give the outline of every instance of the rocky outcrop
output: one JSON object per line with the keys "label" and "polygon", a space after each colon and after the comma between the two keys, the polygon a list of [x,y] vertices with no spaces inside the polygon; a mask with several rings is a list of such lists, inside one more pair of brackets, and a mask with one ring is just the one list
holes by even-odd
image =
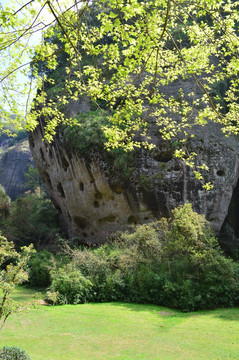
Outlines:
{"label": "rocky outcrop", "polygon": [[4,188],[6,192],[11,199],[15,200],[17,196],[24,194],[25,191],[29,190],[25,184],[26,182],[25,173],[27,173],[30,165],[34,163],[29,148],[28,140],[26,139],[20,141],[15,144],[14,139],[2,136],[0,142],[0,183]]}
{"label": "rocky outcrop", "polygon": [[57,208],[61,211],[67,224],[70,236],[79,236],[83,241],[99,243],[107,236],[132,224],[146,223],[163,216],[169,216],[173,208],[188,201],[192,203],[194,210],[205,215],[214,230],[218,233],[226,217],[233,192],[238,180],[239,172],[239,141],[234,137],[224,137],[218,125],[212,124],[196,130],[196,135],[188,146],[198,153],[197,164],[207,163],[210,168],[209,172],[205,174],[205,179],[211,181],[215,187],[210,191],[204,190],[200,182],[196,180],[190,169],[177,159],[173,158],[171,148],[156,135],[153,139],[156,146],[154,151],[138,150],[134,157],[135,159],[133,170],[128,178],[123,177],[120,171],[115,171],[112,164],[107,157],[95,151],[86,159],[68,147],[60,133],[55,137],[54,141],[50,144],[42,140],[44,135],[43,124],[41,123],[30,136],[30,148],[39,171],[47,187],[49,194]]}

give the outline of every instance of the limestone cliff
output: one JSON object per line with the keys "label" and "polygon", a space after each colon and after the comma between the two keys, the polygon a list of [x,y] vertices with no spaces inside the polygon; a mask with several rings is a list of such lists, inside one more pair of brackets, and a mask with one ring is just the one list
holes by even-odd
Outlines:
{"label": "limestone cliff", "polygon": [[28,189],[25,185],[26,180],[25,175],[33,161],[29,148],[28,140],[26,138],[18,142],[15,142],[14,139],[2,136],[0,142],[0,184],[4,187],[6,192],[11,199],[15,200],[17,196],[21,195]]}
{"label": "limestone cliff", "polygon": [[[205,127],[197,129],[195,138],[187,145],[198,153],[197,161],[199,165],[204,162],[209,165],[210,171],[205,174],[206,179],[211,181],[215,187],[210,191],[204,190],[199,182],[184,164],[172,157],[172,150],[169,145],[156,136],[152,139],[157,147],[151,152],[141,149],[134,154],[134,164],[132,172],[126,179],[119,171],[115,171],[112,164],[107,157],[96,151],[92,152],[90,157],[86,158],[69,148],[60,131],[51,144],[42,140],[44,135],[43,124],[41,123],[30,136],[30,148],[36,164],[54,203],[64,216],[70,236],[79,236],[83,241],[99,243],[104,240],[106,236],[125,228],[130,224],[150,222],[152,219],[170,215],[171,209],[187,201],[192,203],[195,210],[206,215],[214,231],[219,232],[226,217],[233,192],[238,180],[239,172],[239,143],[235,137],[225,138],[217,124],[209,124]],[[73,109],[77,112],[75,105]]]}

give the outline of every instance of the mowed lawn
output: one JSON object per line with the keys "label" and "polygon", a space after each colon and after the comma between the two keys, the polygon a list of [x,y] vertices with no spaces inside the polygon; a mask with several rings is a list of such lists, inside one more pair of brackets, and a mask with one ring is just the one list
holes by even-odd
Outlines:
{"label": "mowed lawn", "polygon": [[[30,309],[25,313],[11,316],[0,333],[0,347],[7,345],[19,346],[26,351],[32,360],[112,360],[116,359],[125,360],[139,360],[188,359],[192,360],[201,359],[213,360],[220,359],[226,360],[231,359],[239,359],[239,308],[223,309],[190,313],[182,313],[178,311],[157,306],[117,303],[92,304],[57,306],[40,306],[36,309]],[[18,290],[15,295],[19,301],[32,296],[33,292],[25,290]]]}

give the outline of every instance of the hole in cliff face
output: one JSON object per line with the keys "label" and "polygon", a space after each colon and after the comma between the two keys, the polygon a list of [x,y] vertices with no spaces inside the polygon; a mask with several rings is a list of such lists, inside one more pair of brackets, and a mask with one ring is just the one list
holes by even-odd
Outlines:
{"label": "hole in cliff face", "polygon": [[122,188],[118,185],[112,185],[111,188],[113,192],[117,194],[121,194],[122,192]]}
{"label": "hole in cliff face", "polygon": [[225,171],[221,169],[219,170],[218,170],[216,174],[217,174],[217,176],[221,177],[225,176]]}
{"label": "hole in cliff face", "polygon": [[100,206],[100,205],[98,201],[94,201],[94,206],[95,208],[99,208]]}
{"label": "hole in cliff face", "polygon": [[102,193],[98,192],[95,193],[95,197],[97,200],[101,200],[103,197]]}
{"label": "hole in cliff face", "polygon": [[51,195],[50,197],[52,202],[54,206],[59,212],[61,215],[62,213],[62,211],[59,205],[56,201],[55,198],[54,199]]}
{"label": "hole in cliff face", "polygon": [[43,153],[42,148],[40,148],[40,153],[41,159],[42,161],[46,161]]}
{"label": "hole in cliff face", "polygon": [[172,151],[163,151],[161,152],[155,152],[153,156],[153,157],[156,161],[163,162],[169,162],[171,159],[172,161],[173,155]]}
{"label": "hole in cliff face", "polygon": [[32,137],[29,137],[29,142],[33,149],[35,147],[35,143],[32,139]]}
{"label": "hole in cliff face", "polygon": [[116,220],[116,216],[114,215],[110,215],[105,217],[100,219],[99,219],[98,223],[101,224],[109,222],[114,222]]}
{"label": "hole in cliff face", "polygon": [[137,218],[136,220],[135,216],[131,215],[132,216],[129,216],[127,220],[129,224],[137,224]]}
{"label": "hole in cliff face", "polygon": [[45,171],[42,173],[42,177],[45,182],[50,188],[52,191],[53,189],[52,185],[49,174]]}
{"label": "hole in cliff face", "polygon": [[65,157],[62,155],[61,154],[61,158],[62,166],[65,172],[66,170],[67,172],[67,170],[69,166],[69,164]]}
{"label": "hole in cliff face", "polygon": [[57,185],[57,189],[60,196],[64,198],[65,198],[65,195],[64,190],[60,181]]}
{"label": "hole in cliff face", "polygon": [[87,233],[84,232],[82,233],[84,237],[88,237]]}
{"label": "hole in cliff face", "polygon": [[79,186],[80,190],[80,191],[84,191],[84,186],[83,182],[80,182]]}
{"label": "hole in cliff face", "polygon": [[86,225],[87,227],[87,223],[86,219],[83,218],[78,216],[74,216],[73,219],[74,222],[77,226],[78,227],[81,229],[85,229]]}
{"label": "hole in cliff face", "polygon": [[53,201],[55,208],[60,212],[58,213],[62,214],[62,211],[59,205],[54,202]]}

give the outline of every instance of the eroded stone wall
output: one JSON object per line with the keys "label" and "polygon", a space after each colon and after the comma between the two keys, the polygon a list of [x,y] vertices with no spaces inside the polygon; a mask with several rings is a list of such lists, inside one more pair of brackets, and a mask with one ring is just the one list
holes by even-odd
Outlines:
{"label": "eroded stone wall", "polygon": [[201,183],[195,178],[190,170],[181,162],[173,158],[171,148],[156,135],[153,140],[157,147],[150,153],[144,150],[138,150],[135,156],[134,170],[128,179],[123,178],[112,166],[105,157],[95,152],[87,161],[79,154],[69,149],[61,135],[57,135],[51,144],[43,141],[44,133],[42,122],[30,136],[30,148],[39,171],[47,187],[49,194],[55,205],[62,213],[66,222],[70,236],[79,236],[83,241],[101,243],[109,235],[125,228],[131,224],[150,222],[154,219],[164,216],[169,216],[173,208],[188,201],[192,203],[195,210],[206,215],[213,229],[218,233],[227,215],[231,197],[239,176],[239,143],[235,137],[225,138],[218,125],[212,124],[196,130],[196,136],[187,146],[198,153],[197,164],[206,163],[210,168],[209,172],[205,174],[205,180],[213,182],[214,188],[210,191],[203,190]]}

